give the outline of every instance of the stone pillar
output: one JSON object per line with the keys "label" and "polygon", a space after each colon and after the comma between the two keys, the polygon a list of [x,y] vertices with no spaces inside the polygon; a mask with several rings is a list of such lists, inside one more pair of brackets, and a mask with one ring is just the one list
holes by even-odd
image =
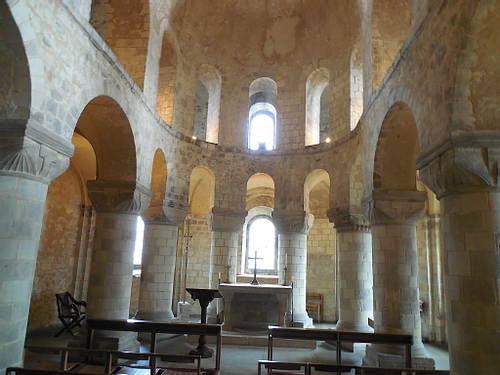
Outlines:
{"label": "stone pillar", "polygon": [[372,286],[372,240],[369,225],[362,212],[362,207],[344,206],[328,210],[329,219],[334,222],[337,233],[338,253],[338,266],[339,273],[338,292],[339,319],[336,329],[363,332],[370,332],[374,330],[368,325],[368,318],[372,316],[373,305]]}
{"label": "stone pillar", "polygon": [[417,161],[421,179],[436,195],[440,201],[443,238],[447,332],[451,375],[493,375],[499,373],[500,365],[500,229],[500,193],[497,167],[500,161],[500,143],[497,136],[493,137],[491,131],[482,132],[476,131],[452,137],[451,141],[419,157]]}
{"label": "stone pillar", "polygon": [[[423,211],[427,197],[427,193],[418,191],[398,191],[374,190],[371,197],[363,201],[372,229],[373,294],[374,302],[374,332],[413,334],[412,357],[418,357],[413,361],[417,367],[434,368],[434,361],[430,358],[425,358],[427,354],[422,342],[421,335],[420,309],[418,283],[418,261],[416,239],[416,224]],[[367,347],[364,363],[371,365],[383,367],[404,367],[404,347],[395,346],[373,345]]]}
{"label": "stone pillar", "polygon": [[[211,244],[209,288],[218,289],[218,278],[219,272],[222,276],[222,280],[226,280],[224,276],[227,272],[227,278],[231,283],[236,282],[238,245],[238,234],[242,229],[247,212],[243,211],[228,210],[219,208],[213,208],[208,214],[209,227],[212,233]],[[218,302],[210,304],[208,312],[208,323],[215,322],[218,311],[214,311],[214,305],[219,303]]]}
{"label": "stone pillar", "polygon": [[293,318],[293,325],[307,328],[313,326],[312,321],[306,310],[306,290],[307,268],[307,235],[312,225],[313,216],[304,211],[291,213],[283,211],[279,212],[273,211],[273,217],[279,232],[279,254],[285,254],[288,279],[293,282],[292,310]]}
{"label": "stone pillar", "polygon": [[69,164],[69,158],[73,153],[73,146],[43,129],[26,128],[18,129],[17,124],[10,124],[4,119],[0,125],[0,267],[0,373],[5,373],[6,368],[12,366],[22,366],[23,351],[39,243],[43,220],[45,202],[49,183],[64,172]]}
{"label": "stone pillar", "polygon": [[[129,315],[133,268],[133,258],[135,247],[137,220],[139,214],[148,206],[151,193],[148,189],[134,182],[93,180],[88,182],[89,196],[96,210],[96,226],[88,292],[88,299],[87,318],[127,319]],[[111,333],[110,335],[119,340],[108,344],[102,344],[107,348],[119,350],[138,345],[135,336],[119,333]]]}
{"label": "stone pillar", "polygon": [[169,205],[164,203],[162,214],[154,218],[145,217],[146,220],[141,271],[141,283],[140,287],[138,319],[161,321],[168,321],[173,319],[172,305],[176,258],[178,231],[179,226],[184,220],[190,207],[178,204],[172,207],[171,201]]}

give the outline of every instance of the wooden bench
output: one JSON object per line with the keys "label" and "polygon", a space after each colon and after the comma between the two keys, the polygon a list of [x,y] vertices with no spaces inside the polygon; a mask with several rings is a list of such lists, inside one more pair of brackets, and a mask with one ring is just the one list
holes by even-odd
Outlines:
{"label": "wooden bench", "polygon": [[280,339],[303,340],[309,340],[335,342],[336,346],[336,363],[341,364],[341,342],[354,343],[405,345],[405,353],[406,367],[411,369],[411,347],[413,343],[413,339],[412,335],[381,333],[370,333],[343,331],[328,329],[319,329],[297,328],[273,326],[268,326],[268,360],[273,360],[273,339]]}
{"label": "wooden bench", "polygon": [[396,368],[391,368],[369,367],[360,367],[362,366],[356,368],[355,375],[450,375],[450,371],[446,370],[434,370],[418,369],[414,369],[406,368],[408,369]]}
{"label": "wooden bench", "polygon": [[[54,373],[62,372],[67,373],[92,374],[96,373],[103,374],[139,374],[146,375],[149,373],[153,375],[158,373],[158,368],[165,375],[169,374],[180,373],[182,369],[178,369],[172,366],[166,367],[157,366],[158,360],[166,362],[183,363],[196,363],[196,367],[188,368],[183,369],[202,375],[201,364],[201,356],[195,355],[172,355],[155,353],[135,352],[98,349],[89,349],[69,347],[49,347],[25,346],[26,349],[33,352],[57,355],[61,356],[59,362],[44,361],[35,369]],[[83,357],[90,357],[96,355],[100,356],[105,359],[103,365],[96,365],[85,363],[71,363],[67,360],[72,353],[80,354]],[[142,360],[148,361],[148,366],[138,366],[128,363],[119,363],[119,360],[127,359],[136,362]],[[19,373],[23,372],[21,368],[12,368],[11,372]],[[27,371],[31,371],[31,369],[23,369]]]}
{"label": "wooden bench", "polygon": [[220,369],[221,343],[222,343],[221,326],[217,324],[157,322],[153,321],[139,320],[130,319],[126,320],[102,319],[87,319],[86,323],[87,333],[87,349],[92,349],[95,330],[135,332],[150,333],[150,352],[157,355],[157,334],[203,335],[216,337],[215,364],[215,369],[206,369],[213,373],[217,373]]}

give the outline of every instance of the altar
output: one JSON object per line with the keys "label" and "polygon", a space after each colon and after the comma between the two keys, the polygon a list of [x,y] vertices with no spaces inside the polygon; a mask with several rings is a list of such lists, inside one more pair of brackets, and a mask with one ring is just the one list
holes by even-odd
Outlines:
{"label": "altar", "polygon": [[268,325],[285,325],[285,313],[291,309],[291,301],[292,287],[272,284],[261,284],[255,285],[244,283],[224,283],[219,285],[219,289],[224,297],[224,330],[267,330]]}

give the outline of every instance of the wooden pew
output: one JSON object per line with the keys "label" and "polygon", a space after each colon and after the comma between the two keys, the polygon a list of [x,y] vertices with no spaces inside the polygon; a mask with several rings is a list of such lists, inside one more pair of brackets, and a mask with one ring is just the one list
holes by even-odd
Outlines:
{"label": "wooden pew", "polygon": [[401,345],[405,345],[405,351],[406,367],[411,369],[411,347],[413,343],[413,339],[412,335],[380,333],[373,333],[355,332],[326,329],[316,329],[268,326],[268,360],[273,360],[273,339],[309,340],[335,342],[336,344],[336,363],[341,364],[341,342],[355,343],[386,344]]}
{"label": "wooden pew", "polygon": [[437,370],[415,369],[390,368],[370,367],[357,367],[355,373],[357,375],[450,375],[450,371],[446,370]]}
{"label": "wooden pew", "polygon": [[[26,346],[27,350],[39,353],[55,354],[60,356],[60,362],[52,362],[44,361],[42,366],[37,366],[36,370],[41,370],[55,373],[59,372],[66,373],[72,373],[87,374],[91,373],[110,374],[142,374],[146,375],[149,373],[153,375],[157,373],[157,360],[166,362],[187,363],[196,363],[196,367],[189,369],[201,375],[201,356],[196,355],[173,355],[154,353],[120,351],[100,349],[90,349],[67,347],[48,347]],[[68,358],[71,353],[77,353],[83,356],[101,355],[104,359],[103,366],[84,363],[69,363]],[[142,360],[148,361],[148,366],[136,366],[128,364],[119,364],[118,361],[124,359],[131,360],[135,362]],[[21,368],[15,368],[14,372],[18,373],[23,372]],[[158,367],[160,369],[166,369],[162,367]],[[29,371],[32,369],[25,369],[24,370]],[[165,375],[168,373],[164,371]]]}
{"label": "wooden pew", "polygon": [[157,354],[157,334],[171,334],[216,336],[215,364],[215,369],[210,369],[212,373],[217,373],[220,369],[221,343],[221,326],[216,324],[188,323],[181,323],[161,322],[130,319],[125,320],[105,319],[86,319],[87,337],[87,349],[92,349],[95,330],[118,331],[150,333],[151,337],[150,352]]}

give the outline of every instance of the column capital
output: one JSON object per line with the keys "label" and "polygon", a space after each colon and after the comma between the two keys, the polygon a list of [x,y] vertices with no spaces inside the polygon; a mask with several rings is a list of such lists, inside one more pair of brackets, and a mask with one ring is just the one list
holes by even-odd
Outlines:
{"label": "column capital", "polygon": [[370,230],[370,225],[363,212],[363,208],[360,206],[345,205],[347,206],[343,206],[327,209],[327,215],[331,222],[333,222],[337,232],[344,232],[361,231],[366,232]]}
{"label": "column capital", "polygon": [[242,228],[248,211],[240,210],[233,210],[213,207],[207,215],[210,231],[235,232],[239,232]]}
{"label": "column capital", "polygon": [[274,211],[272,214],[275,223],[280,233],[291,233],[308,234],[309,231],[313,224],[314,219],[313,215],[305,211],[297,211],[293,212],[287,211]]}
{"label": "column capital", "polygon": [[152,195],[150,190],[144,186],[134,181],[117,181],[95,180],[89,180],[87,183],[89,197],[97,212],[141,214],[148,206]]}
{"label": "column capital", "polygon": [[408,191],[386,190],[378,189],[372,191],[371,196],[364,198],[362,203],[365,214],[372,226],[379,225],[402,224],[416,224],[416,223],[425,207],[425,203],[427,199],[427,192],[423,191]]}
{"label": "column capital", "polygon": [[420,178],[436,195],[438,199],[446,195],[467,193],[473,191],[490,190],[499,188],[498,164],[500,163],[500,130],[472,130],[465,132],[454,132],[450,138],[416,158],[417,168],[420,172]]}
{"label": "column capital", "polygon": [[70,159],[74,153],[74,147],[71,143],[49,131],[43,128],[36,126],[31,126],[27,127],[25,123],[20,123],[14,120],[2,120],[0,128],[0,175],[11,175],[43,182],[48,184],[54,179],[61,175],[69,167]]}
{"label": "column capital", "polygon": [[185,219],[190,208],[190,205],[179,202],[175,202],[171,200],[164,199],[161,206],[149,206],[142,214],[144,221],[150,224],[164,225],[179,226]]}

